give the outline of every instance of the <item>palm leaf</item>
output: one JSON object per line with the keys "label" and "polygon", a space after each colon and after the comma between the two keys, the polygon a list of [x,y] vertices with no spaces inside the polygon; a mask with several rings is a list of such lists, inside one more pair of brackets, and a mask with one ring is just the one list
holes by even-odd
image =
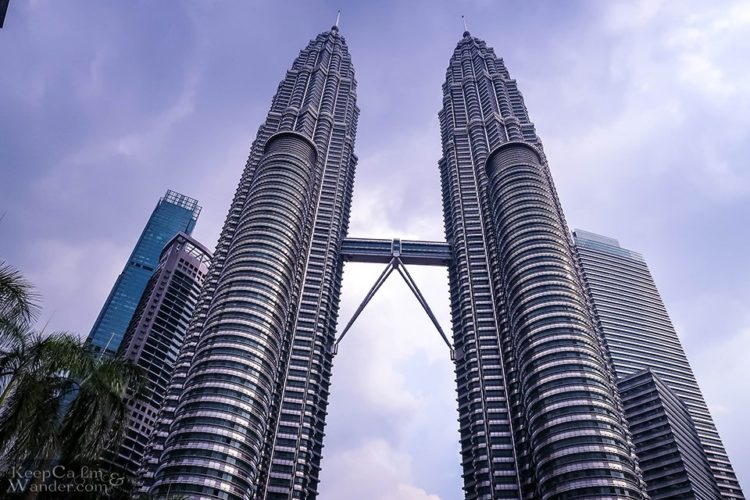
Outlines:
{"label": "palm leaf", "polygon": [[2,262],[0,265],[0,317],[5,322],[16,322],[29,323],[35,318],[39,311],[38,301],[39,297],[37,293],[33,291],[33,286],[23,277],[21,273],[12,267]]}
{"label": "palm leaf", "polygon": [[24,373],[20,379],[0,412],[0,448],[3,458],[3,469],[22,464],[30,460],[48,460],[52,458],[57,447],[58,436],[54,430],[60,415],[60,401],[59,394],[65,390],[65,386],[68,382],[66,378],[52,375],[38,376],[31,373]]}
{"label": "palm leaf", "polygon": [[62,332],[47,335],[33,330],[33,323],[38,313],[37,297],[29,283],[13,268],[0,262],[0,475],[15,466],[49,467],[53,461],[66,466],[97,462],[105,450],[114,448],[122,439],[128,416],[127,398],[137,396],[143,389],[145,378],[141,369],[128,360],[118,357],[104,358],[94,353],[76,336]]}
{"label": "palm leaf", "polygon": [[82,379],[78,387],[77,396],[62,422],[61,461],[66,462],[74,462],[97,459],[106,448],[111,448],[120,443],[128,417],[127,409],[126,389],[132,393],[138,393],[142,389],[144,377],[141,369],[128,360],[119,357],[96,359],[89,368],[90,372]]}

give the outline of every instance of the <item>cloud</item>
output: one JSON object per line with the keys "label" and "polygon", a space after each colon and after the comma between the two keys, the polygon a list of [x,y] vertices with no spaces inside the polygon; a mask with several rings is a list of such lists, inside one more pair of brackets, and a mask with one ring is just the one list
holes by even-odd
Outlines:
{"label": "cloud", "polygon": [[750,66],[740,63],[750,48],[746,34],[750,21],[747,2],[620,2],[597,5],[589,14],[591,28],[571,37],[560,51],[564,63],[554,67],[560,71],[528,85],[519,77],[530,111],[541,132],[568,221],[575,226],[617,237],[625,246],[644,253],[680,335],[741,482],[746,481],[750,454],[741,417],[748,409],[746,364],[737,353],[748,352],[744,307],[750,299],[750,273],[741,256],[749,241],[738,229],[742,214],[750,212],[750,175],[745,167],[750,148]]}
{"label": "cloud", "polygon": [[[604,21],[581,37],[604,42],[594,46],[577,47],[571,44],[566,67],[552,77],[565,92],[547,97],[530,95],[532,115],[552,133],[544,136],[555,177],[563,190],[585,190],[601,203],[612,197],[627,198],[617,193],[643,191],[644,183],[675,184],[675,178],[684,179],[685,185],[680,187],[694,195],[717,199],[747,195],[750,191],[750,175],[736,163],[736,145],[746,138],[749,125],[750,68],[736,63],[738,53],[748,45],[745,35],[748,23],[746,3],[737,2],[727,5],[643,2],[617,2],[592,15]],[[574,199],[573,211],[582,211],[587,199],[570,196],[562,200]],[[601,61],[608,61],[609,72],[592,72],[592,68],[603,65]],[[622,205],[612,209],[629,216],[632,212]],[[727,21],[728,11],[736,14],[732,21]],[[548,81],[540,90],[554,88]]]}
{"label": "cloud", "polygon": [[370,143],[364,146],[360,156],[354,193],[350,234],[385,238],[400,237],[404,239],[417,238],[436,240],[444,239],[442,220],[441,195],[437,160],[440,154],[439,132],[436,120],[421,121],[396,136],[385,135],[381,143],[375,147]]}
{"label": "cloud", "polygon": [[614,32],[626,32],[638,29],[652,23],[662,11],[664,2],[661,0],[636,0],[628,2],[615,2],[605,10],[603,17],[603,25],[608,29]]}
{"label": "cloud", "polygon": [[328,481],[322,483],[321,496],[333,500],[440,500],[440,496],[428,492],[411,484],[411,457],[394,449],[386,441],[374,439],[368,441],[357,447],[330,454],[326,459],[327,475]]}
{"label": "cloud", "polygon": [[[83,337],[87,335],[112,285],[122,269],[127,256],[122,249],[108,241],[93,241],[83,244],[40,237],[29,249],[29,258],[39,264],[26,273],[29,280],[41,288],[44,311],[41,321],[51,320],[52,329],[64,329]],[[70,308],[59,307],[70,300],[74,305]]]}
{"label": "cloud", "polygon": [[[443,499],[459,498],[459,459],[453,369],[448,350],[424,311],[398,274],[393,273],[368,305],[341,343],[334,363],[325,452],[321,472],[321,495],[326,498],[342,499],[355,498],[437,498],[424,491],[437,491]],[[375,181],[357,186],[354,200],[350,235],[387,238],[395,236],[416,238],[442,230],[440,215],[408,211],[408,216],[399,216],[397,207],[402,206],[410,193],[402,189],[385,189],[388,184]],[[341,331],[383,269],[383,265],[350,263],[345,266],[339,327]],[[444,330],[450,332],[447,274],[444,268],[413,268],[409,270]],[[396,463],[397,468],[411,471],[408,476],[393,476],[384,465],[385,458]],[[407,459],[415,462],[408,468],[399,464]],[[378,488],[369,488],[368,484],[377,484]]]}
{"label": "cloud", "polygon": [[[404,439],[409,423],[415,421],[429,404],[428,399],[435,393],[434,382],[441,379],[450,389],[452,385],[452,368],[449,358],[449,352],[426,314],[399,275],[394,272],[368,305],[341,342],[335,364],[332,384],[331,427],[337,436],[348,436],[348,441],[379,436],[396,445]],[[372,264],[347,264],[344,273],[343,301],[339,322],[340,333],[382,270],[384,266]],[[447,275],[443,269],[426,270],[414,268],[409,270],[428,302],[436,312],[443,328],[449,331]],[[450,414],[438,421],[452,420]]]}

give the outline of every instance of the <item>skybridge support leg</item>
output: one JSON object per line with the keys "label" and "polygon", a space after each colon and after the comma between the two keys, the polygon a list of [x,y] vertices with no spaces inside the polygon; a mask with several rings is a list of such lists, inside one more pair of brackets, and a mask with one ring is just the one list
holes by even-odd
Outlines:
{"label": "skybridge support leg", "polygon": [[338,345],[367,305],[395,269],[399,273],[424,310],[427,314],[443,340],[450,350],[450,355],[452,360],[460,359],[462,356],[461,352],[454,349],[416,283],[400,259],[400,241],[394,239],[393,248],[393,257],[387,265],[365,297],[339,336],[329,348],[329,352],[334,355],[338,353]]}
{"label": "skybridge support leg", "polygon": [[394,257],[387,265],[365,297],[362,302],[353,315],[336,341],[330,346],[329,351],[330,352],[335,355],[338,350],[338,345],[369,302],[394,270],[396,260]]}
{"label": "skybridge support leg", "polygon": [[452,360],[456,360],[456,354],[450,342],[441,327],[438,321],[421,292],[416,283],[399,258],[396,263],[396,269],[404,280],[409,288],[425,311],[440,335],[444,342],[449,348]]}

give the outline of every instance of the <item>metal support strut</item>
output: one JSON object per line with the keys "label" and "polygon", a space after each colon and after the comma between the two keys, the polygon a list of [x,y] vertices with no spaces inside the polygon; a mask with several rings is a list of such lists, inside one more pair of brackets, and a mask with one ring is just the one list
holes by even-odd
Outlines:
{"label": "metal support strut", "polygon": [[456,360],[456,353],[447,337],[414,280],[407,270],[400,258],[400,251],[401,247],[400,240],[393,240],[392,247],[392,258],[369,291],[335,342],[330,346],[329,350],[333,355],[337,354],[339,344],[366,306],[385,282],[394,270],[398,272],[404,280],[411,291],[427,314],[443,340],[450,350],[451,359]]}

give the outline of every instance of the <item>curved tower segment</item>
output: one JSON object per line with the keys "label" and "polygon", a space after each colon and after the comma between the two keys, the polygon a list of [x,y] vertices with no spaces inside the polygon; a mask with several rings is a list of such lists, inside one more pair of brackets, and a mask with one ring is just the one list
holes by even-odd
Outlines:
{"label": "curved tower segment", "polygon": [[176,369],[140,478],[145,488],[158,495],[180,495],[230,499],[315,498],[332,360],[327,348],[334,340],[342,267],[338,249],[347,229],[356,157],[353,150],[357,119],[356,83],[348,49],[336,26],[315,38],[303,49],[279,86],[266,121],[259,129],[218,244],[209,276]]}
{"label": "curved tower segment", "polygon": [[638,491],[641,480],[633,466],[632,446],[624,424],[621,408],[613,388],[613,378],[592,321],[567,235],[567,229],[553,192],[553,188],[542,158],[534,146],[524,141],[511,141],[495,149],[488,158],[486,167],[489,178],[489,200],[492,208],[502,287],[506,299],[510,337],[525,417],[525,428],[530,446],[530,454],[537,490],[542,498],[558,498],[564,495],[576,495],[591,498],[616,495],[632,498]]}
{"label": "curved tower segment", "polygon": [[521,95],[503,63],[485,43],[465,32],[451,59],[444,84],[443,108],[439,113],[444,151],[440,163],[446,236],[455,257],[449,269],[455,347],[464,353],[455,364],[466,499],[522,498],[535,499],[591,498],[644,498],[643,487],[606,353],[593,323],[587,298],[582,288],[568,232],[542,150]]}

